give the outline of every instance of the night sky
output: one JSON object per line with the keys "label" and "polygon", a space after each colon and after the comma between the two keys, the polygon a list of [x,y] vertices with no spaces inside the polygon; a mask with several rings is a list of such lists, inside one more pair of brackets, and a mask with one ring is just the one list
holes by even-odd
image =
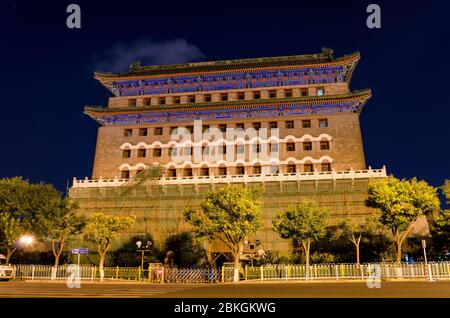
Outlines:
{"label": "night sky", "polygon": [[[0,5],[1,49],[1,135],[0,177],[22,176],[33,182],[52,182],[60,191],[65,191],[66,181],[91,175],[96,138],[97,124],[82,113],[85,105],[106,105],[109,92],[93,78],[94,71],[126,71],[130,61],[141,60],[141,64],[175,63],[204,60],[215,60],[318,53],[322,47],[333,47],[336,57],[359,50],[362,57],[352,77],[351,89],[371,88],[373,96],[362,111],[361,120],[367,165],[377,168],[386,165],[389,173],[408,178],[415,176],[437,186],[450,176],[450,59],[449,55],[450,1],[344,1],[230,1],[119,1],[15,1],[3,0]],[[366,6],[375,2],[381,6],[381,29],[369,29],[366,25]],[[81,29],[68,29],[66,25],[66,8],[71,2],[81,6]]]}

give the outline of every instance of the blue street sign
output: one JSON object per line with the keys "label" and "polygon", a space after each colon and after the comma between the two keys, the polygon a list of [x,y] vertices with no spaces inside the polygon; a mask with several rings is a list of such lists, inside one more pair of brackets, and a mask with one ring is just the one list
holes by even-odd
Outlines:
{"label": "blue street sign", "polygon": [[71,252],[73,254],[88,254],[88,248],[75,248],[77,249],[72,249]]}

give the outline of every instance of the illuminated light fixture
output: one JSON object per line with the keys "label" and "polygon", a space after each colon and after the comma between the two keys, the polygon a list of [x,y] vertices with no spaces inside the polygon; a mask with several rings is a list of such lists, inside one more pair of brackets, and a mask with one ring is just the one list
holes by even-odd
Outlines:
{"label": "illuminated light fixture", "polygon": [[28,246],[32,244],[34,239],[33,238],[33,237],[29,235],[25,235],[20,238],[20,242],[21,244],[26,245]]}

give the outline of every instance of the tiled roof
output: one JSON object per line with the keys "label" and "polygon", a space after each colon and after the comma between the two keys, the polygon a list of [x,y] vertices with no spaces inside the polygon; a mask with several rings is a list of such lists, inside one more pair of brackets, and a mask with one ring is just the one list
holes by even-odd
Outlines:
{"label": "tiled roof", "polygon": [[244,69],[251,69],[294,66],[309,65],[315,65],[335,63],[358,60],[360,56],[358,51],[350,54],[337,58],[325,53],[302,55],[271,57],[257,58],[202,62],[180,64],[149,66],[138,66],[127,72],[121,73],[117,73],[95,72],[95,78],[102,80],[110,80],[114,78],[122,78],[146,76],[153,76],[190,73],[219,72]]}

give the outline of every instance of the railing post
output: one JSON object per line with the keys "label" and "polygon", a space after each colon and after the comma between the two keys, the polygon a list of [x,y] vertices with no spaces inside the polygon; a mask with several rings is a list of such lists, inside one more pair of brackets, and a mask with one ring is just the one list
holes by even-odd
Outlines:
{"label": "railing post", "polygon": [[149,276],[148,278],[149,282],[152,282],[152,266],[150,263],[148,269]]}
{"label": "railing post", "polygon": [[221,282],[224,283],[225,281],[225,268],[223,265],[221,268]]}
{"label": "railing post", "polygon": [[161,283],[164,283],[165,281],[165,268],[163,265],[162,270],[161,279]]}
{"label": "railing post", "polygon": [[92,266],[91,275],[91,281],[93,281],[95,277],[96,271],[96,266],[94,266],[93,268]]}
{"label": "railing post", "polygon": [[263,269],[263,265],[261,265],[260,268],[260,279],[263,280],[264,278]]}
{"label": "railing post", "polygon": [[34,280],[35,270],[35,265],[32,265],[32,280]]}
{"label": "railing post", "polygon": [[339,265],[335,264],[335,268],[336,280],[340,279],[339,278],[339,273],[338,266]]}
{"label": "railing post", "polygon": [[245,280],[248,280],[248,265],[245,265]]}
{"label": "railing post", "polygon": [[289,265],[286,265],[285,270],[285,279],[288,280],[289,270]]}
{"label": "railing post", "polygon": [[119,266],[117,266],[116,269],[116,280],[118,280],[119,268]]}

